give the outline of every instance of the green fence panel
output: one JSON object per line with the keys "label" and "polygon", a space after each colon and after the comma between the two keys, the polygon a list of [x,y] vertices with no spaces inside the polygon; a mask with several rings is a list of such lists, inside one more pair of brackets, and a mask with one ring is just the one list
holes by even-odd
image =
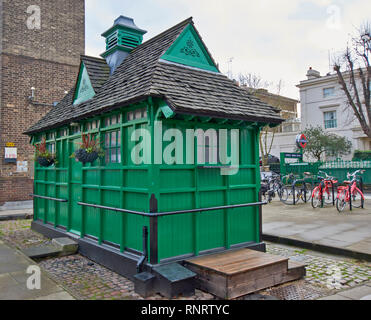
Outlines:
{"label": "green fence panel", "polygon": [[363,183],[369,185],[371,184],[371,161],[350,161],[336,160],[334,161],[329,161],[322,164],[319,169],[325,172],[330,175],[335,177],[341,182],[348,179],[347,177],[347,173],[352,173],[357,170],[366,170],[362,175]]}

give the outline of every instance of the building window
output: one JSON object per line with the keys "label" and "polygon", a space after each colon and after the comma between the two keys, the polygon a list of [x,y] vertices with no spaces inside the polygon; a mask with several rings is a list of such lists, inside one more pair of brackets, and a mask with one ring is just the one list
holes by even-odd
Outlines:
{"label": "building window", "polygon": [[142,108],[140,109],[134,110],[127,113],[127,121],[132,121],[136,120],[147,119],[147,108]]}
{"label": "building window", "polygon": [[95,120],[86,124],[86,131],[89,131],[94,130],[99,128],[99,120]]}
{"label": "building window", "polygon": [[59,136],[60,138],[68,136],[68,129],[66,128],[62,129],[59,131]]}
{"label": "building window", "polygon": [[332,111],[330,112],[325,112],[324,115],[325,129],[337,128],[337,118],[336,111]]}
{"label": "building window", "polygon": [[55,135],[56,137],[55,132],[51,132],[53,133],[49,133],[46,135],[46,139],[47,141],[54,140],[55,140]]}
{"label": "building window", "polygon": [[105,133],[105,160],[106,164],[111,163],[121,163],[121,131],[119,130],[115,130],[117,131],[113,131]]}
{"label": "building window", "polygon": [[330,97],[335,95],[335,87],[330,87],[332,88],[327,88],[323,89],[323,94],[324,98]]}
{"label": "building window", "polygon": [[121,116],[120,114],[116,114],[116,115],[111,116],[105,119],[105,123],[104,121],[105,127],[107,127],[114,126],[120,124],[121,122]]}
{"label": "building window", "polygon": [[71,125],[71,133],[72,135],[77,134],[81,132],[80,124],[75,124],[77,125]]}
{"label": "building window", "polygon": [[53,142],[49,143],[47,143],[46,148],[47,146],[47,150],[52,154],[55,154],[56,152],[56,144]]}

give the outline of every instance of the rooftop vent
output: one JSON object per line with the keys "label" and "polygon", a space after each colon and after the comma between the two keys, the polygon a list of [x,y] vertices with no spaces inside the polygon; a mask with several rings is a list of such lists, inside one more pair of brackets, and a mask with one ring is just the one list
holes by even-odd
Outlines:
{"label": "rooftop vent", "polygon": [[106,38],[106,50],[101,56],[106,59],[107,63],[110,68],[111,75],[116,69],[124,60],[128,56],[132,50],[142,43],[143,39],[143,36],[147,31],[138,28],[135,24],[133,19],[125,16],[120,16],[114,21],[114,25],[108,30],[101,35]]}

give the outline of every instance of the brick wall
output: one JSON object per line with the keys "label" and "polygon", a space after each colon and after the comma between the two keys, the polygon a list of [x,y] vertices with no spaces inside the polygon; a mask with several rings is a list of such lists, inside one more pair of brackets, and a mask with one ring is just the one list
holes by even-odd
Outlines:
{"label": "brick wall", "polygon": [[[81,56],[85,52],[84,0],[35,0],[30,1],[20,0],[3,0],[2,21],[2,48],[0,60],[1,71],[0,114],[0,205],[9,201],[16,201],[29,200],[28,194],[32,192],[33,182],[33,149],[29,144],[29,137],[21,134],[47,113],[52,107],[32,105],[27,98],[31,95],[31,87],[35,88],[35,101],[47,104],[51,104],[62,99],[64,95],[75,83]],[[4,150],[7,142],[15,143],[18,154],[18,161],[28,161],[28,173],[17,173],[17,164],[4,164]],[[41,24],[40,29],[30,30],[27,26],[27,20],[30,16],[26,9],[31,5],[38,5],[40,9]]]}
{"label": "brick wall", "polygon": [[[85,37],[85,11],[84,0],[3,0],[3,52],[20,55],[74,65],[78,64],[80,58],[80,54],[84,53]],[[27,25],[28,18],[34,16],[26,11],[32,5],[40,7],[40,29],[29,29]]]}

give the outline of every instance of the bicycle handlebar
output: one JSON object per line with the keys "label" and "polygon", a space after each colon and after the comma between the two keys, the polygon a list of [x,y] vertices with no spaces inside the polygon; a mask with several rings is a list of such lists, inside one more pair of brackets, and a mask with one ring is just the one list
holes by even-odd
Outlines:
{"label": "bicycle handlebar", "polygon": [[358,174],[362,174],[366,172],[366,170],[360,170],[362,169],[358,170],[351,174],[349,172],[347,173],[347,177],[348,179],[352,177],[354,178],[351,180],[355,180],[357,175]]}

